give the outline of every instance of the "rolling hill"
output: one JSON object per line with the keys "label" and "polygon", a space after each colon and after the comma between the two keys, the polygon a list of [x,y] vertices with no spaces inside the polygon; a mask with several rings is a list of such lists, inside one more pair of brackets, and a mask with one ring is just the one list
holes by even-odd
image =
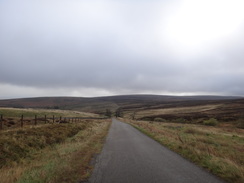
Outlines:
{"label": "rolling hill", "polygon": [[[219,107],[225,105],[225,109],[228,108],[228,110],[237,111],[241,111],[244,107],[244,98],[239,97],[225,96],[177,96],[155,95],[123,95],[121,96],[95,97],[94,98],[74,97],[44,97],[32,98],[10,99],[0,100],[0,107],[28,108],[36,108],[57,109],[72,110],[102,114],[103,114],[107,108],[113,112],[119,108],[123,110],[123,112],[128,114],[134,112],[149,110],[153,110],[169,108],[184,107],[191,107],[205,105],[215,105],[220,104]],[[151,118],[155,117],[152,113]],[[218,107],[213,109],[218,110]],[[150,116],[143,116],[145,117],[151,117]]]}

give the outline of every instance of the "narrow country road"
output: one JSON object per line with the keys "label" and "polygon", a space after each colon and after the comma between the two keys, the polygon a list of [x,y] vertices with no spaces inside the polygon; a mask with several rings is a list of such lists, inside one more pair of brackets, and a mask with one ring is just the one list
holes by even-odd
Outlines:
{"label": "narrow country road", "polygon": [[131,126],[115,119],[113,120],[107,139],[101,154],[98,158],[92,175],[88,182],[93,183],[223,183],[222,181],[200,168],[186,160],[177,154],[169,150],[140,132]]}

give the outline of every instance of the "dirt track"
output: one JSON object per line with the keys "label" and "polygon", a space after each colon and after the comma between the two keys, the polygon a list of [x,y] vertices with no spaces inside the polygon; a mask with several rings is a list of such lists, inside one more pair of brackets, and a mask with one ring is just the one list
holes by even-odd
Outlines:
{"label": "dirt track", "polygon": [[91,183],[219,183],[223,182],[209,173],[184,159],[180,156],[164,147],[129,125],[114,119],[105,145],[101,154],[97,159],[96,165],[93,173],[89,181]]}

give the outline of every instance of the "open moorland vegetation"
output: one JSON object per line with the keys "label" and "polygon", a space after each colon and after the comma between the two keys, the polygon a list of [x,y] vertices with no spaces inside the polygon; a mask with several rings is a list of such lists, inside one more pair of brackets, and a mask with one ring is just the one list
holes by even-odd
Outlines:
{"label": "open moorland vegetation", "polygon": [[[6,100],[0,100],[0,114],[11,120],[3,122],[5,130],[1,131],[1,139],[5,139],[5,143],[1,140],[1,150],[5,149],[1,169],[0,177],[5,177],[6,182],[50,182],[73,182],[77,180],[83,180],[89,176],[90,169],[89,162],[93,154],[100,150],[90,150],[91,146],[101,148],[102,143],[95,143],[93,139],[103,139],[109,126],[109,122],[98,120],[92,120],[88,123],[83,121],[75,122],[70,121],[52,130],[47,129],[61,124],[48,124],[44,125],[43,116],[90,117],[100,117],[106,115],[106,112],[117,117],[123,117],[122,121],[126,121],[138,129],[179,154],[211,172],[229,182],[238,183],[244,182],[244,99],[240,97],[226,97],[206,96],[184,97],[141,95],[123,96],[88,98],[62,97],[41,98]],[[32,133],[39,138],[40,147],[36,147],[32,144],[37,140],[30,135],[28,145],[23,145],[21,141],[27,133]],[[29,125],[23,128],[18,128],[20,114],[25,114],[27,122],[29,117]],[[33,124],[33,115],[40,115],[40,128]],[[16,128],[6,129],[12,119],[15,123]],[[74,161],[77,156],[86,158],[83,163]],[[79,177],[72,168],[73,166],[83,174]],[[64,125],[66,134],[57,131]],[[63,172],[71,172],[69,176],[62,177]],[[15,149],[16,154],[9,153],[12,147]],[[6,107],[20,107],[23,109],[10,109]],[[43,132],[49,132],[53,130],[53,135]],[[48,122],[52,122],[52,118],[47,118]],[[62,120],[54,118],[58,123]],[[37,135],[44,129],[41,135]],[[25,109],[32,107],[36,109]],[[7,146],[11,144],[15,147]],[[78,165],[83,164],[83,168]],[[36,132],[37,128],[41,131]],[[52,139],[46,138],[47,135]],[[91,152],[88,156],[85,154]],[[59,135],[63,134],[63,138]]]}
{"label": "open moorland vegetation", "polygon": [[239,183],[244,182],[244,99],[221,99],[221,100],[214,98],[201,100],[198,97],[197,100],[193,99],[184,100],[170,100],[162,102],[153,101],[144,105],[136,105],[132,107],[122,107],[123,115],[120,116],[124,118],[122,120],[126,121],[141,131],[153,138],[160,143],[202,167],[206,168],[211,172],[229,182]]}
{"label": "open moorland vegetation", "polygon": [[46,115],[49,116],[53,116],[76,117],[99,117],[99,115],[92,113],[77,111],[64,110],[52,109],[42,109],[24,108],[7,108],[1,107],[0,110],[0,114],[1,114],[7,117],[18,117],[22,115],[23,115],[26,117],[32,117],[35,115],[42,116]]}
{"label": "open moorland vegetation", "polygon": [[[228,108],[220,108],[220,112],[224,110],[234,110],[231,112],[243,111],[244,99],[240,97],[231,97],[209,96],[191,96],[187,97],[173,96],[149,95],[126,95],[124,96],[98,97],[93,98],[71,97],[46,97],[34,98],[18,99],[0,100],[0,107],[28,108],[57,109],[78,111],[94,113],[99,114],[104,114],[105,110],[108,109],[114,113],[120,107],[124,113],[131,115],[138,112],[142,110],[157,109],[161,109],[179,107],[186,107],[208,105],[213,105],[220,104],[220,106],[224,104]],[[143,116],[145,117],[149,117],[153,118],[157,116]]]}
{"label": "open moorland vegetation", "polygon": [[240,97],[231,97],[209,96],[190,96],[186,97],[174,96],[146,95],[131,95],[127,96],[98,97],[94,98],[68,97],[46,97],[34,98],[20,99],[0,100],[0,107],[28,108],[43,109],[57,109],[68,110],[92,113],[104,115],[107,108],[114,114],[119,108],[121,115],[127,118],[142,120],[149,120],[153,121],[157,118],[161,118],[170,121],[177,121],[184,120],[190,123],[203,123],[203,121],[211,118],[215,118],[222,122],[227,122],[237,126],[244,118],[244,98]]}
{"label": "open moorland vegetation", "polygon": [[90,163],[95,154],[99,153],[102,147],[104,139],[108,131],[111,120],[91,120],[87,119],[75,123],[53,124],[49,124],[34,126],[27,126],[23,128],[14,128],[10,130],[0,130],[0,172],[1,182],[8,183],[16,182],[21,183],[36,182],[40,183],[53,182],[76,182],[86,180],[89,176],[93,166]]}
{"label": "open moorland vegetation", "polygon": [[[29,125],[34,125],[52,123],[64,123],[74,121],[72,122],[79,120],[77,119],[86,118],[97,118],[101,117],[100,115],[92,113],[77,111],[64,110],[52,109],[38,109],[26,108],[28,109],[20,108],[6,108],[2,107],[0,108],[1,122],[1,128],[6,129],[8,129],[16,127],[20,127],[22,122],[24,126]],[[22,117],[23,115],[23,119],[21,119]]]}

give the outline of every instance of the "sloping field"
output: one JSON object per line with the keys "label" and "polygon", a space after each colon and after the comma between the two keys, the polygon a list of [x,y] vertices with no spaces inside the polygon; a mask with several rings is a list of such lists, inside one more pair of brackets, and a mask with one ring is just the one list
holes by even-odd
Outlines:
{"label": "sloping field", "polygon": [[[187,102],[183,102],[180,104],[172,106],[166,106],[153,109],[140,109],[135,112],[131,112],[127,113],[126,117],[130,118],[134,114],[134,119],[155,121],[156,120],[161,119],[161,121],[183,122],[194,123],[203,123],[203,121],[211,118],[215,118],[220,122],[230,123],[236,125],[238,124],[241,128],[244,128],[244,100],[221,101],[218,101],[210,104],[206,104],[202,103],[203,104],[196,103],[196,105],[193,105],[192,101],[188,103]],[[191,104],[191,106],[188,105]]]}
{"label": "sloping field", "polygon": [[113,114],[119,109],[124,117],[142,120],[155,120],[155,118],[161,118],[170,121],[184,121],[196,123],[201,123],[205,120],[212,118],[214,118],[222,122],[239,123],[238,120],[244,119],[244,99],[241,97],[232,97],[210,96],[191,96],[187,97],[171,96],[149,95],[130,95],[126,96],[121,96],[101,97],[91,98],[69,97],[52,97],[32,98],[22,99],[0,100],[0,106],[5,107],[18,107],[16,106],[27,108],[31,107],[34,108],[62,109],[67,110],[74,110],[76,111],[94,113],[104,115],[108,108]]}
{"label": "sloping field", "polygon": [[[17,108],[0,108],[0,114],[2,118],[0,122],[1,122],[1,128],[4,129],[14,128],[28,125],[33,125],[51,123],[69,122],[78,121],[77,118],[97,118],[101,117],[100,115],[91,113],[76,111],[65,110],[49,109],[35,109],[27,108],[29,109]],[[23,114],[23,118],[22,120],[22,116]]]}
{"label": "sloping field", "polygon": [[[104,114],[106,108],[113,109],[113,108],[117,108],[116,104],[112,102],[105,100],[101,98],[92,98],[72,97],[42,97],[38,98],[34,98],[18,99],[0,100],[0,107],[4,107],[25,108],[36,108],[51,109],[55,109],[70,110],[88,112],[93,113]],[[104,107],[105,105],[106,107],[105,109]]]}
{"label": "sloping field", "polygon": [[56,115],[54,116],[72,117],[99,117],[99,115],[97,114],[85,112],[75,111],[67,110],[49,109],[43,109],[25,108],[11,108],[1,107],[0,110],[0,114],[1,114],[7,117],[19,117],[22,115],[24,115],[26,117],[32,117],[35,115],[41,116],[48,115],[46,116],[51,116]]}
{"label": "sloping field", "polygon": [[169,114],[180,114],[191,113],[202,112],[210,110],[216,109],[222,105],[220,104],[213,104],[211,105],[204,105],[188,107],[179,107],[169,108],[155,109],[141,110],[137,112],[135,117],[138,118],[143,118],[145,116],[155,116]]}
{"label": "sloping field", "polygon": [[24,128],[18,128],[10,130],[4,130],[0,131],[0,175],[1,179],[0,182],[9,183],[24,183],[43,182],[56,183],[79,182],[86,180],[89,176],[92,169],[91,161],[94,156],[101,151],[103,143],[111,122],[111,120],[83,120],[77,123],[55,124],[50,124],[35,126],[27,126]]}
{"label": "sloping field", "polygon": [[44,97],[34,98],[12,99],[0,100],[0,107],[30,108],[41,108],[54,109],[73,110],[93,113],[104,114],[106,108],[114,112],[118,107],[123,108],[124,111],[135,111],[138,109],[151,109],[168,107],[179,106],[194,105],[211,104],[216,102],[230,100],[239,99],[242,97],[232,97],[210,96],[190,96],[186,97],[176,96],[152,95],[126,95],[122,96],[118,96],[98,97],[93,98],[73,97]]}

